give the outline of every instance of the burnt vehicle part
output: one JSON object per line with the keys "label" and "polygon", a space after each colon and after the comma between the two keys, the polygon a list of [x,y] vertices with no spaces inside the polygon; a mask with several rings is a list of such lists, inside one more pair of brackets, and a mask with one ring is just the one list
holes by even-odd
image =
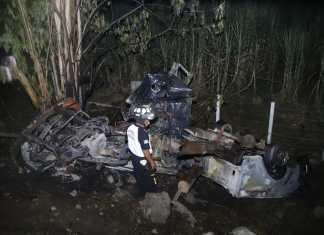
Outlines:
{"label": "burnt vehicle part", "polygon": [[245,136],[235,136],[230,133],[223,132],[223,130],[204,130],[197,128],[192,130],[186,130],[189,135],[185,137],[188,141],[182,146],[179,154],[184,155],[192,154],[198,156],[205,156],[200,158],[203,169],[203,175],[224,187],[233,196],[239,198],[245,197],[250,198],[279,198],[284,197],[294,192],[300,186],[301,172],[300,165],[295,162],[289,160],[288,153],[282,149],[279,145],[273,145],[265,146],[262,141],[258,142],[249,135]]}
{"label": "burnt vehicle part", "polygon": [[60,175],[65,176],[72,175],[70,171],[74,169],[74,164],[78,161],[82,161],[109,164],[114,166],[125,165],[129,160],[121,156],[125,151],[125,143],[124,136],[114,132],[113,128],[109,124],[108,118],[102,117],[90,118],[87,114],[82,111],[76,111],[60,107],[56,107],[42,115],[22,132],[23,142],[21,146],[21,152],[22,158],[26,165],[29,169],[38,172],[44,172],[49,171],[54,175]]}
{"label": "burnt vehicle part", "polygon": [[230,192],[232,196],[240,198],[242,197],[255,198],[278,198],[285,197],[295,191],[299,187],[300,173],[300,168],[298,164],[287,166],[285,168],[285,174],[280,178],[273,178],[268,172],[264,164],[263,156],[259,155],[244,155],[242,163],[239,166],[225,160],[211,156],[203,158],[204,172],[204,176],[211,179],[222,186]]}
{"label": "burnt vehicle part", "polygon": [[160,73],[156,74],[146,74],[140,86],[127,98],[126,102],[130,107],[124,114],[125,120],[132,118],[133,110],[138,106],[145,104],[150,104],[156,112],[158,117],[157,122],[153,124],[152,131],[156,133],[165,133],[169,135],[176,135],[180,137],[183,129],[190,126],[191,117],[192,95],[192,89],[182,80],[171,73]]}
{"label": "burnt vehicle part", "polygon": [[[153,152],[157,165],[157,173],[176,175],[183,168],[199,167],[203,169],[202,175],[209,178],[224,187],[233,197],[253,197],[262,198],[287,196],[299,186],[300,166],[289,162],[288,154],[278,146],[266,146],[264,141],[257,141],[253,135],[236,136],[232,134],[232,127],[228,124],[221,125],[213,130],[205,130],[198,128],[188,128],[190,124],[192,97],[192,91],[185,82],[175,76],[179,65],[175,65],[169,74],[147,74],[141,84],[127,100],[130,106],[123,114],[125,120],[131,119],[135,108],[144,104],[150,104],[157,112],[158,120],[150,130]],[[23,160],[30,169],[40,172],[50,172],[55,176],[78,178],[72,171],[82,163],[91,163],[120,171],[133,171],[126,149],[126,132],[129,122],[121,122],[114,126],[110,125],[106,117],[90,118],[85,112],[57,107],[44,114],[22,132],[25,140],[21,146]]]}
{"label": "burnt vehicle part", "polygon": [[[49,173],[54,176],[61,176],[65,179],[78,180],[81,175],[77,175],[78,167],[82,167],[82,163],[100,166],[123,171],[132,171],[132,167],[127,150],[126,137],[126,131],[130,123],[120,122],[117,127],[110,125],[107,117],[100,117],[90,118],[89,115],[82,111],[77,111],[60,107],[55,107],[38,118],[22,132],[22,138],[20,148],[20,153],[25,166],[31,171],[41,173]],[[158,167],[158,173],[169,174],[175,175],[177,165],[174,158],[177,147],[176,140],[166,136],[152,135],[152,139],[157,142],[153,149],[155,154],[159,154],[160,158],[157,163]],[[171,149],[171,144],[173,147],[173,155]],[[170,154],[166,154],[169,150]]]}
{"label": "burnt vehicle part", "polygon": [[[299,184],[300,170],[299,166],[294,164],[288,164],[288,155],[276,145],[272,146],[265,146],[259,142],[246,144],[243,137],[236,136],[223,130],[204,130],[197,128],[184,129],[182,138],[161,133],[151,135],[154,156],[158,156],[157,163],[157,173],[176,175],[182,168],[202,167],[202,175],[225,187],[233,197],[269,198],[286,196],[296,190]],[[57,108],[42,115],[22,132],[25,140],[21,146],[22,158],[28,168],[34,171],[43,173],[48,172],[54,176],[60,176],[64,179],[77,180],[81,177],[74,171],[84,163],[90,163],[121,171],[133,171],[126,149],[126,129],[129,124],[123,122],[116,126],[110,126],[107,118],[103,117],[90,118],[86,113],[62,108]]]}
{"label": "burnt vehicle part", "polygon": [[182,79],[187,86],[189,86],[191,83],[193,78],[193,74],[188,71],[182,64],[174,62],[169,72],[170,77],[172,75],[178,77],[182,77]]}

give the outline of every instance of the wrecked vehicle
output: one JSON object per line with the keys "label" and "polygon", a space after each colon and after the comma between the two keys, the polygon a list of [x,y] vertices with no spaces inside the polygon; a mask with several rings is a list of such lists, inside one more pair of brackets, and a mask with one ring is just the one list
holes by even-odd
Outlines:
{"label": "wrecked vehicle", "polygon": [[[169,73],[146,74],[143,80],[137,89],[126,99],[126,103],[130,106],[123,114],[124,119],[128,120],[132,117],[134,108],[135,108],[143,104],[150,104],[157,114],[158,118],[154,124],[151,132],[156,133],[163,133],[170,136],[173,135],[180,137],[184,128],[190,127],[192,99],[192,89],[187,86],[191,83],[192,75],[180,64],[174,63]],[[182,80],[176,76],[180,76],[179,72],[184,73],[184,79]]]}
{"label": "wrecked vehicle", "polygon": [[[190,123],[192,99],[192,91],[188,85],[188,80],[184,81],[177,78],[175,70],[179,69],[179,64],[175,64],[171,73],[167,74],[147,74],[141,84],[127,100],[130,109],[123,111],[123,117],[129,121],[132,116],[132,110],[140,104],[150,104],[156,111],[159,118],[152,125],[150,132],[154,157],[157,163],[157,173],[176,175],[180,170],[199,167],[202,175],[223,186],[232,196],[237,197],[274,198],[287,196],[298,188],[301,174],[300,166],[290,161],[287,152],[283,151],[278,145],[266,146],[264,142],[258,141],[251,135],[238,136],[232,134],[232,127],[228,124],[219,125],[216,129],[205,130],[198,128],[190,128]],[[76,169],[82,168],[82,164],[94,163],[98,166],[123,171],[132,171],[132,166],[127,150],[126,130],[130,123],[126,121],[119,122],[116,126],[111,125],[107,117],[98,117],[92,118],[82,110],[77,111],[57,106],[42,115],[22,132],[24,140],[21,146],[21,155],[26,166],[33,171],[42,172],[48,172],[54,176],[60,176],[74,180],[80,179]],[[191,74],[186,71],[186,77],[190,79]]]}
{"label": "wrecked vehicle", "polygon": [[295,191],[298,188],[301,175],[300,165],[289,160],[288,153],[282,150],[279,145],[275,145],[265,146],[264,141],[257,142],[252,135],[236,136],[226,131],[222,128],[211,130],[187,130],[191,133],[187,138],[189,141],[184,144],[179,155],[189,155],[202,156],[201,161],[204,176],[219,184],[229,191],[231,195],[235,197],[272,198],[284,197]]}

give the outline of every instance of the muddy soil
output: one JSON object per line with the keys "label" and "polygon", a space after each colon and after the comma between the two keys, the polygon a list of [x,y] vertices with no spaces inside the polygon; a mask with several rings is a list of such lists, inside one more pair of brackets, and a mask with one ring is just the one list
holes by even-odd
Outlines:
{"label": "muddy soil", "polygon": [[[166,224],[162,225],[153,224],[143,218],[138,199],[132,196],[133,185],[128,179],[128,175],[121,175],[122,183],[117,185],[109,183],[103,172],[92,169],[87,172],[80,182],[67,184],[60,180],[41,175],[36,175],[22,171],[14,156],[14,149],[15,139],[0,139],[0,234],[129,234],[203,234],[209,232],[216,234],[229,234],[235,227],[244,226],[257,234],[322,234],[324,227],[324,200],[323,179],[324,167],[320,160],[318,135],[309,143],[314,143],[314,147],[308,148],[304,146],[305,152],[311,153],[317,158],[313,165],[313,169],[311,177],[307,184],[290,197],[283,199],[234,199],[221,187],[207,179],[201,177],[195,184],[193,190],[195,201],[181,197],[179,201],[189,208],[197,220],[196,225],[192,228],[183,216],[173,211]],[[2,105],[0,111],[0,131],[13,132],[18,132],[29,123],[35,113],[22,91],[15,86],[7,85],[0,87],[0,101]],[[236,123],[247,126],[261,136],[264,135],[264,128],[256,128],[257,118],[252,122],[243,115],[233,115],[239,110],[228,105],[224,112],[225,117],[235,117]],[[158,176],[158,181],[163,189],[173,196],[176,189],[176,181],[175,177]],[[304,132],[311,137],[308,125],[304,125]],[[292,142],[288,141],[284,144],[293,149]],[[289,133],[280,133],[281,137],[289,136]],[[302,148],[297,142],[298,148]]]}

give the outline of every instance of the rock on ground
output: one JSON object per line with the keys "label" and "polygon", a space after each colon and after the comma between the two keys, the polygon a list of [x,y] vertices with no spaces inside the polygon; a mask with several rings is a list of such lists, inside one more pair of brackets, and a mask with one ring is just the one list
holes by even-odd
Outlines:
{"label": "rock on ground", "polygon": [[194,205],[195,204],[199,203],[202,204],[207,204],[208,202],[208,201],[196,198],[196,196],[197,192],[195,191],[193,190],[195,189],[191,189],[191,191],[183,196],[183,199],[187,202]]}
{"label": "rock on ground", "polygon": [[165,192],[160,192],[162,193],[146,193],[144,200],[140,201],[140,205],[143,212],[144,217],[154,223],[161,224],[165,224],[170,214],[171,206],[171,200],[169,195]]}
{"label": "rock on ground", "polygon": [[82,210],[82,206],[80,204],[76,204],[75,207],[75,209],[80,210]]}
{"label": "rock on ground", "polygon": [[126,200],[131,198],[129,193],[125,190],[121,189],[117,187],[116,190],[112,196],[112,197],[114,200],[115,201],[120,201],[121,199],[125,200],[126,198]]}
{"label": "rock on ground", "polygon": [[196,222],[197,222],[195,218],[189,209],[179,202],[178,201],[174,201],[172,202],[173,206],[173,209],[182,215],[184,215],[184,216],[189,223],[190,223],[191,227],[194,227]]}
{"label": "rock on ground", "polygon": [[76,197],[78,193],[76,190],[74,190],[69,193],[72,197]]}
{"label": "rock on ground", "polygon": [[251,231],[246,227],[238,227],[234,229],[233,229],[231,233],[231,234],[236,235],[256,235],[255,233]]}
{"label": "rock on ground", "polygon": [[129,184],[133,184],[131,185],[136,184],[136,180],[134,176],[133,175],[129,175],[127,179],[127,183]]}
{"label": "rock on ground", "polygon": [[212,232],[208,232],[206,233],[201,234],[203,235],[214,235],[214,233]]}

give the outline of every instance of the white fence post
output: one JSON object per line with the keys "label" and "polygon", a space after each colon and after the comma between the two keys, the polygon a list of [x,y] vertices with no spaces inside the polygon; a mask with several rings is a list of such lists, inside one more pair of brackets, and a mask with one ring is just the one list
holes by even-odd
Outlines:
{"label": "white fence post", "polygon": [[268,129],[267,142],[268,145],[271,144],[272,133],[273,125],[274,112],[275,108],[275,102],[271,102],[270,112],[269,119]]}
{"label": "white fence post", "polygon": [[221,95],[218,94],[217,96],[216,105],[216,124],[220,119],[221,105]]}

